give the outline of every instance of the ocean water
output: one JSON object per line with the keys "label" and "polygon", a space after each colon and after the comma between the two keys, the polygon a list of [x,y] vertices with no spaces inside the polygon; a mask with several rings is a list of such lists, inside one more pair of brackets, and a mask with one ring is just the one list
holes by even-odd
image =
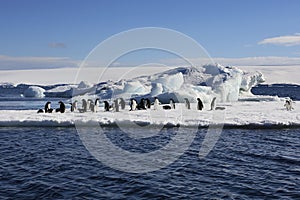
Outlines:
{"label": "ocean water", "polygon": [[[0,199],[126,199],[236,199],[299,199],[300,195],[300,129],[224,129],[211,152],[201,160],[198,156],[199,150],[208,129],[199,129],[191,145],[176,161],[165,167],[152,172],[135,174],[116,170],[95,159],[87,149],[80,138],[75,127],[62,128],[52,127],[45,128],[37,127],[0,127]],[[175,133],[179,130],[178,127],[162,129],[160,134],[146,139],[133,139],[116,127],[103,127],[104,131],[113,143],[129,151],[137,152],[152,151],[167,145],[173,138]],[[0,100],[0,109],[35,109],[43,106],[47,99],[27,99],[2,96]],[[188,134],[192,131],[187,128],[179,128],[183,134]],[[288,94],[297,96],[299,91],[292,88]],[[263,88],[265,93],[259,90],[263,94],[268,93],[268,89]],[[281,91],[287,92],[290,88],[288,87]],[[59,99],[49,99],[54,103]],[[85,131],[94,131],[87,127]],[[139,130],[134,130],[139,134]]]}
{"label": "ocean water", "polygon": [[[180,158],[170,165],[157,171],[140,174],[136,174],[118,171],[107,166],[96,160],[86,149],[79,138],[75,128],[0,128],[0,175],[0,193],[1,199],[98,199],[105,198],[118,199],[122,198],[139,199],[143,198],[180,199],[294,199],[300,198],[300,140],[299,129],[261,130],[226,129],[222,133],[214,149],[203,159],[199,159],[198,152],[206,130],[201,128],[190,147]],[[124,143],[123,137],[118,137],[120,130],[113,128],[104,128],[117,142]],[[131,141],[136,145],[151,149],[151,143],[142,141]],[[173,133],[174,129],[162,130],[168,135]],[[132,145],[127,140],[125,145]],[[163,141],[169,138],[165,137]]]}

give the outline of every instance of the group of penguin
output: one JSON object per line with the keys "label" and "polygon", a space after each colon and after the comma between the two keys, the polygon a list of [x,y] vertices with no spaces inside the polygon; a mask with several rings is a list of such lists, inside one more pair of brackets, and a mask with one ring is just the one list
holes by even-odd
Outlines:
{"label": "group of penguin", "polygon": [[[131,99],[130,102],[130,111],[137,110],[141,110],[150,109],[151,105],[151,103],[149,99],[148,98],[146,99],[142,98],[138,104],[135,99]],[[162,107],[164,110],[175,109],[175,102],[171,97],[169,104],[170,105],[163,105]],[[204,107],[203,103],[200,98],[197,98],[197,110],[203,110]],[[157,110],[159,105],[161,104],[158,99],[157,96],[156,98],[155,96],[153,106],[154,104],[154,110]],[[214,110],[216,107],[216,97],[214,97],[211,103],[211,110]],[[185,102],[185,106],[187,109],[191,109],[190,102],[187,98],[184,98]],[[217,107],[217,108],[222,109],[221,107]]]}
{"label": "group of penguin", "polygon": [[[54,109],[51,108],[51,102],[48,101],[45,105],[44,107],[44,111],[43,109],[40,109],[36,112],[39,113],[52,113],[54,110]],[[65,106],[65,104],[61,101],[59,101],[59,106],[60,104],[59,108],[55,109],[55,112],[57,112],[64,113],[66,109]]]}
{"label": "group of penguin", "polygon": [[[97,112],[99,107],[100,101],[99,97],[94,101],[91,99],[86,100],[82,98],[82,106],[81,108],[77,108],[78,101],[76,99],[73,103],[69,103],[71,106],[70,111],[73,112],[77,110],[81,113],[87,112],[88,111]],[[131,100],[130,98],[130,111],[139,110],[143,110],[150,109],[151,107],[151,101],[147,98],[142,98],[139,103],[138,103],[136,99],[132,98]],[[107,101],[103,101],[104,105],[104,111],[108,111],[113,110],[118,113],[120,109],[124,110],[126,105],[125,100],[122,98],[116,98],[111,105]],[[51,102],[48,101],[45,105],[44,110],[40,109],[36,112],[38,113],[51,113],[54,111],[51,107]],[[162,105],[163,110],[175,109],[175,102],[171,97],[169,105]],[[59,108],[55,109],[55,113],[56,112],[64,113],[66,109],[66,108],[65,104],[61,101],[59,101]],[[197,110],[203,110],[204,106],[203,103],[200,98],[197,98]],[[159,105],[161,104],[157,97],[155,97],[153,102],[154,110],[157,110]],[[216,101],[216,97],[214,97],[211,103],[211,110],[215,110]],[[191,109],[190,103],[188,99],[186,97],[185,100],[185,106],[187,109]]]}
{"label": "group of penguin", "polygon": [[[203,103],[200,98],[197,98],[197,110],[203,110],[204,106]],[[216,97],[214,97],[211,103],[211,109],[209,110],[215,110],[216,106]],[[186,98],[184,98],[185,102],[185,106],[187,109],[191,109],[190,107],[190,103],[188,99]],[[220,106],[219,108],[221,108]]]}

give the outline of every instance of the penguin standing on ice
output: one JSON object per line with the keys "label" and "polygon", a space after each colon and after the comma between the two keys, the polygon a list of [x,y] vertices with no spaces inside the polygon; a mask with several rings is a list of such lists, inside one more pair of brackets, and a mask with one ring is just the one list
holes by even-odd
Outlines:
{"label": "penguin standing on ice", "polygon": [[94,112],[97,112],[98,110],[100,99],[98,98],[96,98],[94,105]]}
{"label": "penguin standing on ice", "polygon": [[87,101],[84,99],[82,99],[82,106],[83,112],[87,112]]}
{"label": "penguin standing on ice", "polygon": [[287,111],[291,111],[293,109],[292,104],[292,100],[290,99],[286,99],[284,106],[285,107]]}
{"label": "penguin standing on ice", "polygon": [[143,97],[140,101],[140,103],[139,103],[137,108],[140,110],[145,110],[146,109],[144,99]]}
{"label": "penguin standing on ice", "polygon": [[175,109],[175,102],[171,97],[170,102],[170,104],[172,109]]}
{"label": "penguin standing on ice", "polygon": [[158,110],[158,107],[160,103],[157,97],[155,97],[154,104],[154,110]]}
{"label": "penguin standing on ice", "polygon": [[87,109],[93,111],[94,110],[93,106],[94,108],[94,104],[92,99],[88,99],[87,102]]}
{"label": "penguin standing on ice", "polygon": [[136,110],[137,107],[137,103],[135,99],[131,99],[130,102],[130,111],[132,111]]}
{"label": "penguin standing on ice", "polygon": [[110,107],[108,102],[106,101],[104,101],[104,109],[105,111],[109,111],[109,109]]}
{"label": "penguin standing on ice", "polygon": [[51,107],[51,102],[48,101],[45,105],[44,109],[45,107],[44,111],[45,109],[45,113],[52,113],[53,109]]}
{"label": "penguin standing on ice", "polygon": [[115,112],[119,112],[119,99],[117,99],[119,98],[115,99],[114,104]]}
{"label": "penguin standing on ice", "polygon": [[95,112],[95,105],[92,99],[88,99],[88,109],[92,111],[93,112]]}
{"label": "penguin standing on ice", "polygon": [[64,113],[65,111],[65,104],[61,101],[59,101],[60,107],[56,109],[56,112],[59,112]]}
{"label": "penguin standing on ice", "polygon": [[216,97],[214,97],[211,103],[211,110],[214,110],[216,106]]}
{"label": "penguin standing on ice", "polygon": [[87,101],[84,99],[82,99],[82,108],[80,109],[78,109],[80,113],[87,112]]}
{"label": "penguin standing on ice", "polygon": [[145,100],[146,104],[146,108],[149,109],[151,108],[151,103],[149,99],[150,98],[146,98]]}
{"label": "penguin standing on ice", "polygon": [[120,99],[119,97],[121,109],[124,110],[125,108],[125,102],[123,98],[121,97]]}
{"label": "penguin standing on ice", "polygon": [[185,107],[188,109],[190,109],[190,103],[188,99],[186,98],[184,98],[185,102]]}
{"label": "penguin standing on ice", "polygon": [[70,111],[73,112],[77,109],[77,100],[76,100],[72,103],[70,103],[71,106]]}
{"label": "penguin standing on ice", "polygon": [[203,103],[200,98],[197,98],[197,110],[202,110],[204,106],[203,107]]}

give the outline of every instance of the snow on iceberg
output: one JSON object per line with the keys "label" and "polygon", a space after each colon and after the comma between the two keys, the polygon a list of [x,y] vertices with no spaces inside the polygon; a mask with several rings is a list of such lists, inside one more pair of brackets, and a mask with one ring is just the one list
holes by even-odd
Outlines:
{"label": "snow on iceberg", "polygon": [[97,96],[101,99],[114,99],[120,97],[122,97],[127,100],[131,98],[136,98],[137,100],[141,98],[150,98],[158,97],[162,103],[168,103],[171,97],[177,102],[184,103],[184,98],[188,98],[191,102],[195,102],[198,97],[205,103],[210,103],[213,98],[217,96],[217,102],[229,102],[238,101],[239,97],[251,94],[251,88],[265,81],[264,78],[260,72],[252,73],[248,73],[241,70],[236,67],[228,66],[226,67],[219,64],[212,65],[212,64],[198,67],[179,67],[148,76],[142,76],[127,80],[123,79],[115,82],[111,81],[99,83],[94,85],[90,83],[82,81],[77,85],[66,85],[53,88],[53,87],[45,91],[38,89],[38,91],[32,91],[35,89],[29,89],[25,95],[26,96],[34,97],[38,96],[55,97],[63,97],[68,98],[85,95],[90,96]]}
{"label": "snow on iceberg", "polygon": [[23,95],[26,97],[30,97],[41,98],[45,97],[44,93],[45,91],[46,90],[42,88],[37,86],[30,86],[25,90]]}
{"label": "snow on iceberg", "polygon": [[[171,97],[177,102],[184,102],[184,98],[188,98],[191,102],[195,102],[197,98],[201,98],[205,102],[210,102],[213,97],[217,97],[217,102],[228,102],[237,101],[241,92],[247,91],[249,93],[252,87],[265,81],[261,73],[247,73],[235,67],[228,66],[227,67],[217,64],[215,65],[205,65],[201,67],[182,67],[176,68],[160,73],[149,76],[144,76],[135,78],[132,80],[122,80],[122,83],[120,82],[113,83],[112,85],[108,86],[107,90],[111,90],[111,94],[128,98],[145,98],[145,97],[149,98],[158,97],[162,103],[168,103]],[[100,94],[97,95],[101,98],[105,97]],[[114,98],[112,95],[110,98]]]}

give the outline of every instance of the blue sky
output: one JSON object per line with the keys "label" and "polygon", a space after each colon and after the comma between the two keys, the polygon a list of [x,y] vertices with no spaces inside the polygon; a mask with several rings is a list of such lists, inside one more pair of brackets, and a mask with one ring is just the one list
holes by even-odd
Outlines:
{"label": "blue sky", "polygon": [[65,67],[81,61],[98,43],[117,33],[133,28],[146,27],[160,27],[172,29],[179,31],[191,37],[201,44],[213,58],[230,58],[267,57],[271,56],[280,57],[300,57],[300,1],[296,0],[212,0],[208,1],[194,0],[181,1],[171,0],[154,0],[150,1],[142,0],[109,0],[105,1],[97,0],[93,1],[65,0],[25,0],[0,0],[0,69],[37,68],[50,67]]}

